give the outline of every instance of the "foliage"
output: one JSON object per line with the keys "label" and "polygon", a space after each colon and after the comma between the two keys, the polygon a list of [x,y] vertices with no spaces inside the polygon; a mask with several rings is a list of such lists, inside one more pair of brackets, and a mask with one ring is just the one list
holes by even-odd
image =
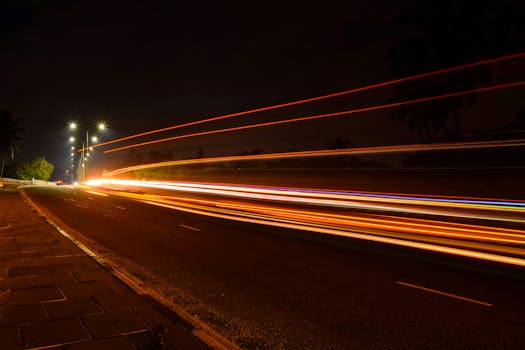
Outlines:
{"label": "foliage", "polygon": [[0,111],[0,156],[2,159],[2,163],[0,172],[0,176],[3,176],[4,164],[7,157],[13,160],[15,154],[19,152],[18,144],[21,140],[21,133],[24,131],[18,126],[22,119],[18,118],[14,119],[13,118],[8,111],[2,110],[4,111]]}
{"label": "foliage", "polygon": [[19,179],[28,180],[35,179],[44,180],[48,180],[53,172],[54,168],[53,164],[52,164],[41,157],[37,157],[28,163],[23,163],[15,167],[11,172],[11,176]]}
{"label": "foliage", "polygon": [[[397,25],[414,30],[415,34],[403,40],[389,50],[387,57],[390,63],[390,71],[397,76],[408,76],[517,52],[522,48],[517,35],[525,30],[525,20],[520,9],[500,0],[469,0],[465,1],[447,0],[430,0],[431,11],[408,14],[397,17]],[[410,129],[418,132],[421,138],[429,138],[431,130],[445,130],[452,118],[456,136],[461,136],[459,113],[460,107],[472,105],[475,101],[473,95],[465,95],[427,103],[420,103],[398,108],[391,114],[394,120],[408,124]],[[487,66],[432,78],[419,80],[406,84],[397,85],[395,101],[403,101],[475,88],[476,83],[488,81],[491,75]]]}

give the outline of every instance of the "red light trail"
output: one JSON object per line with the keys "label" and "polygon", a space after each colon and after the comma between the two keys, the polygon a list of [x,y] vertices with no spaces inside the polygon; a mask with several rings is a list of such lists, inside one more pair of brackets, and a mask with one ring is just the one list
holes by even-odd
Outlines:
{"label": "red light trail", "polygon": [[336,112],[310,116],[268,122],[221,129],[212,130],[175,136],[139,143],[129,145],[107,150],[103,153],[108,153],[120,151],[131,148],[143,146],[180,139],[192,137],[208,135],[226,132],[236,131],[275,125],[311,120],[360,113],[385,109],[413,104],[426,102],[475,93],[492,91],[507,88],[521,86],[525,85],[525,81],[518,81],[516,82],[508,83],[450,93],[427,97],[392,103],[374,106]]}
{"label": "red light trail", "polygon": [[[320,96],[260,108],[228,114],[172,126],[153,130],[124,137],[90,146],[93,147],[98,147],[140,137],[171,130],[210,122],[245,115],[297,105],[331,98],[350,94],[398,84],[410,81],[429,77],[448,73],[456,71],[509,60],[525,57],[525,52],[493,58],[447,68],[430,72],[423,73],[407,77],[365,86]],[[78,150],[82,151],[83,149]]]}

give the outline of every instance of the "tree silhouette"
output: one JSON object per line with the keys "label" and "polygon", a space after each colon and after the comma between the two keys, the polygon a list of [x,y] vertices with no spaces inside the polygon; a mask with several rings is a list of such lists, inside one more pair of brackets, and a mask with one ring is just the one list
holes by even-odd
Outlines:
{"label": "tree silhouette", "polygon": [[[390,65],[390,70],[396,77],[407,76],[462,64],[519,51],[523,46],[519,41],[518,34],[524,31],[525,21],[522,11],[518,8],[500,0],[431,0],[430,5],[431,11],[399,15],[395,24],[404,28],[408,27],[417,32],[414,36],[408,37],[390,49],[387,55]],[[461,131],[459,111],[462,106],[471,106],[475,101],[475,95],[465,95],[427,103],[421,103],[397,108],[392,113],[392,119],[407,124],[412,131],[417,131],[421,139],[430,139],[431,130],[444,131],[452,118],[455,137],[461,137]],[[401,101],[475,88],[476,83],[488,81],[491,76],[489,67],[485,66],[395,86],[396,95],[393,101]]]}
{"label": "tree silhouette", "polygon": [[2,164],[0,172],[0,177],[3,177],[4,167],[6,158],[8,157],[12,160],[19,151],[18,144],[22,139],[21,135],[23,131],[19,126],[21,119],[19,118],[14,119],[8,111],[4,110],[0,112],[0,153],[2,156]]}

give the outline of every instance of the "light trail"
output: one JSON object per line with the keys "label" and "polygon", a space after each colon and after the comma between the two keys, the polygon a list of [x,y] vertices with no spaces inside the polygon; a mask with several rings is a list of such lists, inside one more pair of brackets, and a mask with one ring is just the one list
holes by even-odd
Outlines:
{"label": "light trail", "polygon": [[87,184],[93,186],[118,186],[157,189],[200,194],[225,196],[245,199],[270,201],[306,205],[313,205],[340,208],[395,212],[428,215],[451,216],[455,217],[516,222],[525,222],[525,203],[520,201],[508,201],[485,199],[453,199],[445,197],[408,195],[398,195],[375,193],[364,193],[327,190],[307,190],[296,188],[277,188],[232,184],[216,184],[158,181],[121,180],[113,179],[88,180]]}
{"label": "light trail", "polygon": [[103,151],[109,153],[120,151],[127,149],[180,139],[215,134],[236,131],[282,124],[340,116],[386,109],[420,103],[433,101],[453,97],[461,96],[475,93],[486,92],[525,85],[525,81],[519,81],[515,82],[502,84],[450,93],[427,97],[392,103],[342,111],[302,117],[288,119],[261,123],[221,129],[212,130],[194,133],[175,136],[133,144]]}
{"label": "light trail", "polygon": [[[374,89],[398,84],[410,81],[448,73],[456,71],[509,60],[525,57],[525,52],[474,62],[442,69],[384,82],[347,90],[321,96],[294,101],[250,110],[223,115],[191,122],[153,130],[128,136],[113,140],[108,141],[90,146],[93,147],[98,147],[123,141],[153,134],[190,126],[250,114],[292,106],[331,98],[355,93]],[[79,151],[86,150],[81,148]]]}
{"label": "light trail", "polygon": [[231,220],[340,236],[437,252],[521,266],[525,266],[525,231],[475,225],[453,223],[411,218],[403,218],[386,215],[351,213],[335,214],[322,209],[300,209],[264,204],[253,203],[253,196],[249,201],[235,202],[211,199],[188,198],[188,197],[132,193],[100,188],[99,190],[153,205],[208,216]]}
{"label": "light trail", "polygon": [[525,139],[515,139],[517,140],[497,141],[463,142],[447,143],[423,144],[415,144],[388,146],[383,146],[341,149],[333,150],[321,150],[309,151],[289,152],[239,156],[231,156],[195,159],[170,161],[137,165],[118,169],[104,173],[104,176],[113,176],[136,170],[172,166],[189,165],[207,163],[215,163],[232,161],[265,160],[298,158],[351,155],[370,154],[405,152],[464,149],[492,148],[525,146]]}
{"label": "light trail", "polygon": [[108,194],[102,192],[90,190],[86,190],[86,192],[92,194],[100,196],[108,196]]}

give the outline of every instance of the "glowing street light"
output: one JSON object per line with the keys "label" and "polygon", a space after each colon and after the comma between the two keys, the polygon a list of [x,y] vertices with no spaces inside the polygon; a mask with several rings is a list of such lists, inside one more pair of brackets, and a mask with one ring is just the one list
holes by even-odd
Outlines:
{"label": "glowing street light", "polygon": [[71,146],[71,150],[74,150],[76,148],[73,146]]}
{"label": "glowing street light", "polygon": [[[107,127],[106,122],[100,121],[91,126],[91,130],[85,127],[74,122],[69,123],[69,130],[81,129],[82,134],[85,133],[85,141],[83,136],[78,139],[82,141],[78,159],[78,166],[77,171],[79,180],[84,181],[87,168],[87,164],[86,163],[90,157],[90,152],[86,151],[94,149],[90,145],[90,143],[96,143],[100,140],[97,135],[93,135],[94,128],[99,132],[103,132]],[[75,139],[72,135],[70,138],[70,142],[74,142]],[[71,147],[71,152],[74,153],[76,147]],[[73,154],[72,156],[72,160],[75,158]]]}

